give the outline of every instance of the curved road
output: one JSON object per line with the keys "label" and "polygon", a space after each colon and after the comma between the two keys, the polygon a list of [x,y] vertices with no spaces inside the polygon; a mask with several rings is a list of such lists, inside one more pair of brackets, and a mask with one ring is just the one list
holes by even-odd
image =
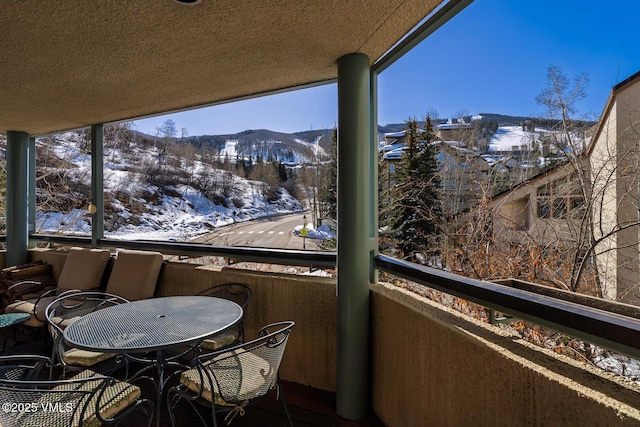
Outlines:
{"label": "curved road", "polygon": [[[298,214],[274,217],[236,224],[231,226],[223,227],[213,232],[194,240],[194,242],[226,246],[247,246],[271,248],[294,249],[303,249],[303,238],[292,234],[295,227],[303,224],[303,213]],[[306,250],[317,250],[319,240],[306,238],[304,244]]]}

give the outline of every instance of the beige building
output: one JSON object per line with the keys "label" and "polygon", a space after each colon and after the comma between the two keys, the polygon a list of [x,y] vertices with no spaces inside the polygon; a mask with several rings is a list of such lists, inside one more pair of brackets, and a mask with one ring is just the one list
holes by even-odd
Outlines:
{"label": "beige building", "polygon": [[459,118],[447,123],[438,124],[435,128],[436,137],[444,141],[462,141],[469,147],[475,146],[475,127],[474,123],[468,123]]}
{"label": "beige building", "polygon": [[[584,251],[592,246],[591,260],[595,263],[603,296],[634,304],[640,304],[640,125],[640,71],[614,87],[585,154],[574,162],[565,164],[538,175],[492,198],[493,232],[514,243],[528,241],[544,247],[551,244],[573,246]],[[590,209],[592,221],[588,223],[585,209]]]}
{"label": "beige building", "polygon": [[594,186],[593,190],[595,217],[601,221],[594,229],[594,238],[599,241],[596,259],[607,296],[636,304],[640,303],[640,235],[639,174],[640,114],[640,71],[614,87],[606,105],[591,143],[588,155]]}
{"label": "beige building", "polygon": [[574,174],[575,168],[570,164],[565,164],[541,174],[517,186],[494,197],[492,203],[494,214],[494,233],[502,235],[508,235],[510,241],[519,242],[528,237],[540,244],[567,238],[571,228],[567,224],[566,218],[584,205],[583,199],[574,179],[569,179]]}

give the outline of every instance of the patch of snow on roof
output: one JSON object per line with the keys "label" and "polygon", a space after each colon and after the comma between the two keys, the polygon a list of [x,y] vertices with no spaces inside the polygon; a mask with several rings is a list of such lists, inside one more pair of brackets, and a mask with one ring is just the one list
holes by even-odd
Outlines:
{"label": "patch of snow on roof", "polygon": [[385,138],[397,138],[402,137],[405,135],[405,131],[400,131],[398,132],[394,132],[386,133],[384,134]]}

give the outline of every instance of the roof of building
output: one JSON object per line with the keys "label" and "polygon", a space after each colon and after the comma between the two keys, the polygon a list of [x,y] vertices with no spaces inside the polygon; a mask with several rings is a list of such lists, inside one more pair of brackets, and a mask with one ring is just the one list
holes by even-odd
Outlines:
{"label": "roof of building", "polygon": [[460,122],[456,123],[451,123],[439,124],[437,125],[437,129],[442,130],[449,130],[464,129],[468,129],[473,127],[474,126],[470,123]]}
{"label": "roof of building", "polygon": [[640,82],[640,70],[629,77],[623,80],[614,86],[613,87],[604,108],[597,125],[586,154],[590,155],[596,144],[606,122],[614,103],[615,99],[618,94],[634,84]]}

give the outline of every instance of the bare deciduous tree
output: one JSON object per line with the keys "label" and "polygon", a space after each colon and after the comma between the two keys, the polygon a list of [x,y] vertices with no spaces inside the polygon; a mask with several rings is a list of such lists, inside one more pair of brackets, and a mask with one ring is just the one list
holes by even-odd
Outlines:
{"label": "bare deciduous tree", "polygon": [[638,284],[640,280],[640,219],[639,212],[640,174],[637,167],[640,162],[640,87],[616,99],[616,115],[606,115],[596,128],[592,123],[573,119],[578,103],[586,94],[588,78],[584,73],[570,80],[558,67],[549,67],[547,85],[536,99],[559,125],[550,132],[554,143],[565,150],[565,163],[519,186],[499,200],[492,199],[488,190],[486,201],[470,211],[461,225],[449,232],[449,266],[466,274],[485,279],[513,277],[572,291],[631,302],[639,302]]}

